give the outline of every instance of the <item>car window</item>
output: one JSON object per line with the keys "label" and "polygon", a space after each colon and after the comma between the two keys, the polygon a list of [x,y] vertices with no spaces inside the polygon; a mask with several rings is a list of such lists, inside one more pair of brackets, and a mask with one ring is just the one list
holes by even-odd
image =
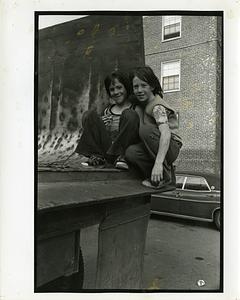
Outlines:
{"label": "car window", "polygon": [[176,178],[176,188],[182,189],[183,181],[184,183],[185,176],[177,175]]}
{"label": "car window", "polygon": [[206,178],[200,177],[196,177],[192,176],[190,177],[191,176],[187,177],[186,182],[184,186],[184,190],[192,190],[205,191],[209,191],[209,188],[207,183],[205,179]]}

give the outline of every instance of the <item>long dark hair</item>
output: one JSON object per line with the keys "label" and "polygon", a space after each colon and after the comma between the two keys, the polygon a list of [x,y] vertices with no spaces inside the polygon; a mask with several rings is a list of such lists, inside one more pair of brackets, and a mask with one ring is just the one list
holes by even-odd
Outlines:
{"label": "long dark hair", "polygon": [[115,79],[118,79],[120,83],[124,85],[125,88],[127,93],[127,97],[130,95],[131,91],[131,86],[128,74],[120,71],[119,70],[115,70],[117,71],[114,71],[109,75],[105,78],[104,82],[107,93],[110,97],[110,86],[113,82],[114,84]]}
{"label": "long dark hair", "polygon": [[146,67],[138,67],[134,69],[131,71],[129,77],[132,84],[133,79],[135,76],[149,84],[153,89],[153,94],[156,95],[156,94],[160,95],[161,98],[163,98],[163,91],[160,84],[159,80],[152,70],[149,66],[144,66]]}

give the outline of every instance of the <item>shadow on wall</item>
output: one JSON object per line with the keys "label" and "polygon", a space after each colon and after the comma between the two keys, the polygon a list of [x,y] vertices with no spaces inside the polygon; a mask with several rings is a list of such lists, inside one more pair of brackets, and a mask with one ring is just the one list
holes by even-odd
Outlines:
{"label": "shadow on wall", "polygon": [[144,54],[142,16],[89,16],[69,22],[44,29],[39,31],[38,92],[38,159],[39,165],[47,165],[54,162],[65,159],[74,152],[81,134],[81,121],[83,112],[89,109],[94,109],[100,112],[109,101],[104,88],[104,78],[113,70],[118,68],[127,71],[136,66],[144,65]]}

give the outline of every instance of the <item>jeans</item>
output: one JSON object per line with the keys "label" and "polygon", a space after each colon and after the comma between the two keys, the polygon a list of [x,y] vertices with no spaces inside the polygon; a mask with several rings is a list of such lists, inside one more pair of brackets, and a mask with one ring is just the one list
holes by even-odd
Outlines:
{"label": "jeans", "polygon": [[[140,171],[144,178],[151,178],[151,174],[159,148],[159,142],[161,134],[157,126],[155,125],[145,124],[140,126],[139,130],[140,142],[136,144],[132,145],[128,147],[125,154],[126,160]],[[170,181],[175,183],[175,176],[174,172],[173,163],[177,158],[181,147],[181,143],[175,140],[171,137],[168,151],[164,160],[163,165],[163,177],[166,182]]]}
{"label": "jeans", "polygon": [[138,127],[139,129],[139,118],[136,112],[132,109],[125,109],[121,115],[119,125],[119,130],[117,135],[113,140],[110,133],[106,128],[104,123],[95,111],[88,111],[84,113],[82,121],[83,131],[82,135],[75,151],[88,157],[94,154],[96,155],[100,155],[108,159],[111,157],[116,157],[120,155],[124,155],[125,151],[130,145],[138,142],[139,140]]}

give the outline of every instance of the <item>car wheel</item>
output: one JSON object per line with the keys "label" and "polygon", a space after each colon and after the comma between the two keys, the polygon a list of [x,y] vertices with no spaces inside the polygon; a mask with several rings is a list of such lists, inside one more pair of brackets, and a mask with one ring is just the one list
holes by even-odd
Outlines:
{"label": "car wheel", "polygon": [[216,212],[215,210],[214,217],[214,222],[218,230],[220,230],[221,224],[221,214],[219,208]]}

